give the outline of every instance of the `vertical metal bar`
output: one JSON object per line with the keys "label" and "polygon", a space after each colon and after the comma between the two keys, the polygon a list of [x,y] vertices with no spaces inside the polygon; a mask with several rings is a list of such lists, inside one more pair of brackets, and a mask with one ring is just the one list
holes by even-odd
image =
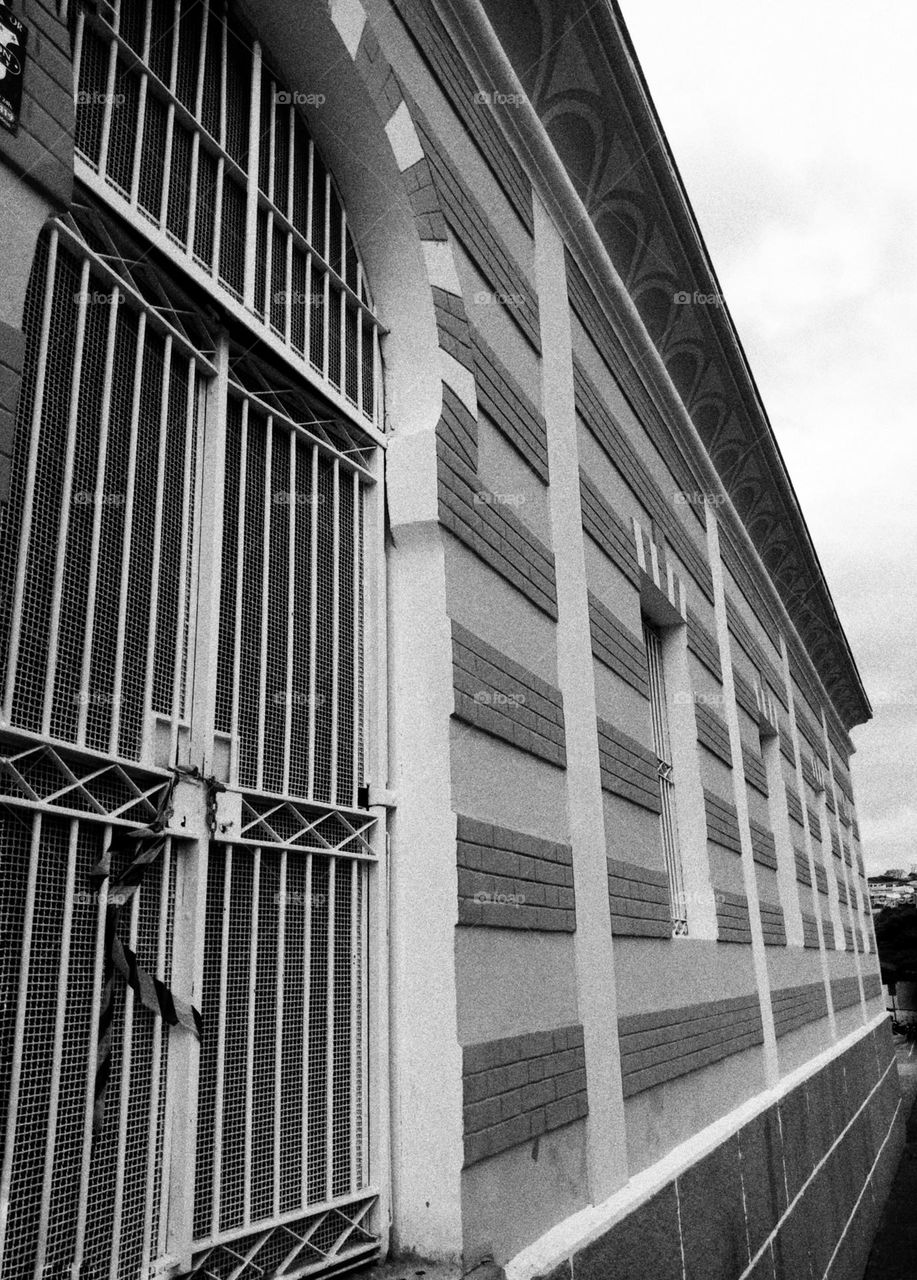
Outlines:
{"label": "vertical metal bar", "polygon": [[109,46],[109,63],[107,72],[105,100],[103,104],[103,123],[101,132],[97,170],[99,177],[103,180],[106,175],[111,128],[112,110],[114,100],[117,65],[117,40],[111,39]]}
{"label": "vertical metal bar", "polygon": [[285,280],[284,340],[287,346],[292,346],[292,322],[294,301],[293,286],[293,234],[289,231],[285,231],[284,235],[286,251],[284,268]]}
{"label": "vertical metal bar", "polygon": [[381,363],[379,347],[379,332],[378,325],[374,323],[372,332],[373,340],[373,367],[372,372],[373,394],[373,411],[372,420],[380,429],[384,429],[384,419],[382,393],[383,389],[381,370]]}
{"label": "vertical metal bar", "polygon": [[362,605],[362,567],[361,544],[362,520],[362,492],[359,473],[355,471],[353,475],[353,630],[352,675],[353,699],[352,732],[353,736],[352,765],[352,783],[349,803],[356,806],[361,782],[361,742],[362,736],[361,673]]}
{"label": "vertical metal bar", "polygon": [[132,207],[136,207],[139,200],[139,188],[142,158],[144,153],[145,120],[149,78],[146,69],[150,64],[150,50],[152,23],[152,8],[153,0],[146,0],[144,7],[144,31],[142,41],[141,65],[145,69],[140,72],[140,83],[138,99],[138,115],[134,141],[135,147],[132,166],[129,200]]}
{"label": "vertical metal bar", "polygon": [[252,46],[251,89],[248,136],[248,155],[246,175],[246,231],[244,255],[243,297],[246,307],[253,311],[255,305],[255,289],[258,199],[260,160],[260,125],[262,68],[261,63],[261,47],[259,41],[254,41]]}
{"label": "vertical metal bar", "polygon": [[244,1147],[244,1161],[243,1221],[246,1226],[251,1222],[251,1187],[253,1142],[252,1135],[253,1113],[254,1044],[256,1008],[256,984],[258,959],[260,878],[262,850],[259,846],[254,849],[253,880],[251,910],[251,928],[249,952],[248,999],[246,1035]]}
{"label": "vertical metal bar", "polygon": [[[362,416],[364,411],[363,402],[363,343],[364,317],[362,312],[358,307],[355,312],[356,328],[356,365],[357,371],[356,404],[358,413]],[[362,299],[363,293],[363,270],[362,263],[358,258],[357,267],[357,285],[356,290],[358,297]]]}
{"label": "vertical metal bar", "polygon": [[9,1209],[12,1166],[16,1140],[20,1089],[22,1078],[32,939],[35,915],[37,875],[42,827],[42,814],[36,813],[32,820],[28,876],[26,886],[13,1045],[13,1050],[6,1121],[6,1133],[2,1171],[0,1171],[0,1266],[2,1263]]}
{"label": "vertical metal bar", "polygon": [[[225,162],[224,155],[220,154],[217,161],[217,173],[216,180],[212,275],[215,280],[219,279],[220,269]],[[218,136],[221,153],[226,151],[226,132],[227,24],[225,18],[219,20],[220,36],[220,80]]]}
{"label": "vertical metal bar", "polygon": [[80,8],[77,12],[77,16],[73,52],[73,91],[75,97],[79,90],[79,81],[81,72],[83,39],[85,24],[85,11]]}
{"label": "vertical metal bar", "polygon": [[239,714],[241,667],[242,618],[244,575],[244,551],[246,532],[246,513],[248,458],[248,417],[249,405],[247,400],[242,400],[241,411],[238,522],[236,548],[236,576],[235,625],[233,647],[233,668],[231,698],[231,756],[230,779],[233,785],[238,786],[239,760]]}
{"label": "vertical metal bar", "polygon": [[[330,357],[330,273],[325,270],[323,280],[323,316],[322,375],[327,382],[329,377]],[[324,240],[326,261],[330,254],[330,224],[331,184],[330,175],[326,173],[325,177],[324,208]]]}
{"label": "vertical metal bar", "polygon": [[174,4],[172,29],[173,35],[169,79],[169,89],[171,97],[167,107],[166,130],[164,149],[164,161],[163,184],[161,197],[159,223],[161,227],[167,227],[168,204],[170,192],[175,115],[175,105],[174,98],[176,93],[180,31],[181,7],[182,0],[175,0]]}
{"label": "vertical metal bar", "polygon": [[150,608],[145,666],[143,707],[144,713],[143,758],[148,759],[153,749],[154,739],[155,713],[152,706],[162,553],[161,543],[164,499],[164,485],[168,435],[168,423],[171,387],[172,343],[171,335],[166,335],[164,348],[155,498],[151,549],[152,559],[150,578],[151,585]]}
{"label": "vertical metal bar", "polygon": [[280,1212],[281,1148],[282,1063],[284,1032],[284,1001],[287,895],[287,851],[280,851],[280,874],[279,879],[277,960],[275,994],[275,1010],[273,1128],[273,1211],[276,1216]]}
{"label": "vertical metal bar", "polygon": [[[120,1238],[123,1213],[128,1114],[130,1102],[134,1008],[134,993],[132,987],[127,986],[124,998],[122,1054],[122,1064],[120,1084],[118,1138],[115,1181],[111,1255],[109,1280],[118,1280],[119,1268]],[[141,888],[134,894],[131,905],[130,939],[129,946],[136,953],[137,943]]]}
{"label": "vertical metal bar", "polygon": [[357,1040],[360,998],[359,965],[360,933],[360,881],[361,867],[358,862],[351,862],[350,976],[350,1030],[349,1039],[350,1055],[349,1078],[349,1137],[350,1141],[349,1168],[350,1174],[349,1189],[352,1193],[358,1189],[358,1155],[357,1132],[360,1065]]}
{"label": "vertical metal bar", "polygon": [[306,257],[304,325],[304,335],[303,352],[305,360],[311,363],[311,339],[314,313],[312,288],[313,266],[311,251]]}
{"label": "vertical metal bar", "polygon": [[329,802],[337,804],[339,714],[338,700],[339,688],[340,635],[340,519],[340,472],[339,459],[335,457],[333,463],[333,527],[332,550],[332,627],[330,770]]}
{"label": "vertical metal bar", "polygon": [[328,883],[328,913],[326,1007],[326,1042],[325,1049],[326,1059],[325,1082],[325,1198],[331,1200],[333,1196],[333,1147],[334,1059],[335,1037],[334,1015],[335,943],[336,889],[336,859],[332,856],[329,860]]}
{"label": "vertical metal bar", "polygon": [[314,908],[312,890],[313,854],[306,854],[306,889],[304,943],[303,1020],[303,1032],[301,1065],[302,1071],[301,1172],[301,1204],[304,1208],[309,1199],[308,1186],[309,1092],[310,1084],[310,1022],[309,1018],[311,989],[311,948],[312,924]]}
{"label": "vertical metal bar", "polygon": [[[152,1238],[153,1230],[155,1176],[160,1160],[158,1145],[158,1133],[162,1062],[163,1028],[161,1019],[155,1019],[152,1034],[152,1067],[147,1129],[147,1153],[144,1204],[144,1221],[141,1275],[147,1275],[153,1251],[159,1256],[164,1250],[165,1223],[161,1208],[167,1188],[169,1163],[164,1157],[161,1164],[162,1181],[160,1189],[159,1237],[155,1243]],[[166,957],[170,948],[169,927],[169,909],[172,868],[172,841],[167,839],[163,852],[157,939],[156,977],[161,981],[166,981]]]}
{"label": "vertical metal bar", "polygon": [[13,716],[13,703],[21,638],[21,622],[35,502],[37,466],[47,377],[50,325],[56,273],[58,234],[55,228],[50,237],[42,316],[36,367],[36,379],[30,428],[29,450],[26,473],[24,503],[13,600],[2,718],[5,723],[11,723]]}
{"label": "vertical metal bar", "polygon": [[264,785],[264,758],[267,686],[267,673],[269,650],[270,566],[271,560],[271,511],[273,447],[273,418],[268,414],[265,423],[265,453],[264,506],[262,532],[261,596],[260,613],[260,654],[257,755],[257,785],[260,790]]}
{"label": "vertical metal bar", "polygon": [[51,721],[59,642],[60,618],[63,602],[63,582],[67,551],[78,420],[90,274],[89,259],[84,259],[82,265],[69,403],[63,484],[60,502],[59,522],[49,625],[48,655],[45,673],[41,730],[44,736],[50,735]]}
{"label": "vertical metal bar", "polygon": [[[82,1265],[85,1247],[91,1167],[91,1154],[95,1080],[98,1057],[98,1029],[100,1012],[108,885],[108,880],[104,880],[99,891],[96,916],[96,937],[91,988],[92,994],[87,1044],[82,1146],[72,1271],[77,1276]],[[107,850],[111,837],[111,828],[107,823],[103,829],[101,847]]]}
{"label": "vertical metal bar", "polygon": [[220,1205],[223,1171],[223,1132],[225,1104],[225,1047],[226,1043],[230,926],[232,885],[233,847],[227,843],[223,848],[225,857],[221,928],[215,1095],[213,1187],[211,1209],[211,1234],[216,1235],[219,1230]]}
{"label": "vertical metal bar", "polygon": [[193,515],[191,508],[191,482],[192,446],[196,423],[197,374],[195,361],[191,359],[188,363],[184,456],[182,483],[182,506],[180,531],[179,574],[176,608],[176,631],[173,652],[169,763],[176,763],[181,715],[182,683],[186,645],[185,629],[190,605],[188,594],[189,565],[187,555],[189,524]]}
{"label": "vertical metal bar", "polygon": [[74,819],[70,821],[63,918],[62,918],[51,1073],[51,1086],[46,1127],[46,1140],[39,1221],[34,1270],[35,1280],[39,1280],[46,1275],[46,1257],[59,1107],[65,1019],[66,1014],[74,900],[74,890],[79,822]]}
{"label": "vertical metal bar", "polygon": [[[192,135],[192,144],[188,193],[189,199],[187,237],[187,253],[193,257],[198,209],[198,181],[200,142],[201,134],[199,128],[194,128]],[[206,59],[206,53],[210,6],[209,0],[198,0],[202,3],[201,30],[198,55],[197,81],[195,95],[194,117],[197,122],[201,121]]]}
{"label": "vertical metal bar", "polygon": [[114,695],[109,740],[109,752],[114,755],[118,754],[122,705],[121,694],[126,636],[127,599],[130,582],[131,550],[135,499],[136,470],[140,406],[145,348],[146,312],[141,312],[138,323],[137,342],[131,410],[128,462],[126,484],[126,499],[120,575],[118,621],[113,682]]}
{"label": "vertical metal bar", "polygon": [[309,582],[310,598],[309,621],[310,638],[309,663],[308,754],[308,799],[314,799],[316,730],[316,710],[317,658],[316,654],[317,622],[318,495],[319,453],[317,445],[313,445],[312,452],[311,499],[310,508],[310,571]]}
{"label": "vertical metal bar", "polygon": [[85,741],[89,702],[92,696],[89,686],[94,637],[102,519],[104,505],[114,358],[119,305],[121,296],[118,287],[114,285],[110,299],[110,309],[105,355],[104,377],[100,417],[100,426],[87,594],[87,606],[84,624],[79,700],[77,742],[82,745]]}
{"label": "vertical metal bar", "polygon": [[291,429],[288,434],[289,444],[288,561],[285,700],[282,791],[289,795],[290,767],[292,748],[292,715],[294,698],[299,699],[301,693],[293,688],[295,626],[294,610],[296,591],[296,538],[300,496],[297,481],[297,434]]}

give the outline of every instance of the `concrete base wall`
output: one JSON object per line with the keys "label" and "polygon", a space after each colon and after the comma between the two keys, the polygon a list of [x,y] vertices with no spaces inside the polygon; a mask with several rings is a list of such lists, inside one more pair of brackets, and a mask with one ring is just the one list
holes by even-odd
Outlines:
{"label": "concrete base wall", "polygon": [[892,1038],[885,1022],[869,1032],[662,1187],[653,1196],[539,1278],[543,1280],[707,1280],[860,1280],[904,1143],[904,1126]]}

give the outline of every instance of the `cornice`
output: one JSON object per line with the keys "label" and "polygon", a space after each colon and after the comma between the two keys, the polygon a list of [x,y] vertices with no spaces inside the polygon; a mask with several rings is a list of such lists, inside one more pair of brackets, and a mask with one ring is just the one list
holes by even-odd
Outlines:
{"label": "cornice", "polygon": [[[703,488],[719,495],[718,518],[728,528],[758,588],[780,619],[791,649],[803,657],[808,674],[844,732],[872,714],[783,460],[726,307],[680,308],[682,313],[702,311],[702,316],[677,315],[669,328],[654,325],[652,311],[639,306],[648,297],[655,301],[684,283],[684,276],[664,272],[656,265],[664,251],[671,256],[673,228],[684,264],[679,270],[693,275],[696,288],[720,294],[716,277],[620,17],[609,0],[583,13],[607,62],[607,101],[625,99],[628,121],[656,190],[651,208],[663,208],[669,240],[663,245],[660,228],[644,228],[659,250],[648,276],[638,270],[626,283],[542,120],[517,75],[479,0],[432,0],[482,89],[513,95],[513,108],[495,113],[534,186],[564,236],[570,252],[603,309],[617,341],[622,376],[634,387],[634,372],[655,409],[653,426],[668,434],[670,447],[689,458]],[[704,366],[691,395],[676,385],[675,375],[685,367],[686,331],[691,325],[693,349]],[[711,440],[713,405],[725,429]],[[730,383],[734,390],[731,413],[722,407]],[[643,195],[644,220],[650,206]]]}

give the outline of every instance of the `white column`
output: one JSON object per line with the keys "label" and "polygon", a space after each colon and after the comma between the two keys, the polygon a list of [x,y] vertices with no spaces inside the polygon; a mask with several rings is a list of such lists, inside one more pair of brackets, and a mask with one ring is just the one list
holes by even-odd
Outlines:
{"label": "white column", "polygon": [[580,497],[570,321],[563,241],[540,201],[535,196],[535,260],[543,357],[542,369],[543,411],[547,426],[550,481],[549,500],[557,585],[557,662],[559,686],[563,696],[567,760],[566,775],[577,914],[574,938],[580,1018],[583,1025],[588,1086],[587,1157],[591,1201],[602,1201],[627,1180],[626,1138],[617,1027],[617,1009],[596,717],[596,707]]}
{"label": "white column", "polygon": [[706,509],[707,523],[708,554],[713,584],[717,639],[721,665],[725,715],[729,734],[735,807],[737,812],[741,849],[742,868],[750,921],[753,963],[759,994],[763,1027],[765,1068],[768,1084],[773,1085],[779,1081],[779,1067],[766,956],[760,915],[756,868],[753,855],[741,737],[735,691],[722,563],[719,548],[718,527],[712,507]]}
{"label": "white column", "polygon": [[458,1261],[462,1251],[461,1178],[463,1159],[462,1058],[457,1036],[455,929],[457,918],[456,822],[451,803],[450,717],[454,706],[450,623],[447,608],[444,550],[438,525],[436,439],[432,429],[392,437],[386,456],[387,497],[391,535],[388,576],[391,781],[398,797],[391,823],[390,886],[392,1196],[394,1207],[392,1245],[397,1251]]}
{"label": "white column", "polygon": [[834,1013],[829,970],[828,966],[819,891],[815,871],[814,850],[809,826],[801,761],[800,738],[795,713],[794,688],[789,665],[789,658],[785,637],[781,634],[780,641],[782,664],[790,730],[796,765],[796,786],[802,805],[804,837],[804,845],[810,873],[813,905],[819,942],[819,951],[825,991],[830,1030],[833,1039],[836,1034],[836,1022]]}

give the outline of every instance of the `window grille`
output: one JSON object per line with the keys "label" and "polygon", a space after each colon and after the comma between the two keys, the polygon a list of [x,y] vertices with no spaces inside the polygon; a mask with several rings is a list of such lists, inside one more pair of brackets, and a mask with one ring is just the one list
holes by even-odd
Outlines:
{"label": "window grille", "polygon": [[363,270],[338,191],[314,145],[295,97],[264,64],[260,43],[248,37],[237,14],[231,14],[223,0],[115,0],[95,11],[85,6],[73,7],[76,104],[77,175],[93,190],[129,216],[156,244],[181,257],[185,269],[219,296],[228,309],[288,353],[307,375],[367,424],[380,424],[379,332]]}
{"label": "window grille", "polygon": [[661,638],[657,629],[644,620],[643,632],[648,664],[652,726],[654,749],[657,759],[657,771],[661,808],[660,824],[663,849],[668,880],[674,931],[677,935],[687,933],[687,918],[683,874],[677,834],[675,788],[671,755],[668,714]]}

